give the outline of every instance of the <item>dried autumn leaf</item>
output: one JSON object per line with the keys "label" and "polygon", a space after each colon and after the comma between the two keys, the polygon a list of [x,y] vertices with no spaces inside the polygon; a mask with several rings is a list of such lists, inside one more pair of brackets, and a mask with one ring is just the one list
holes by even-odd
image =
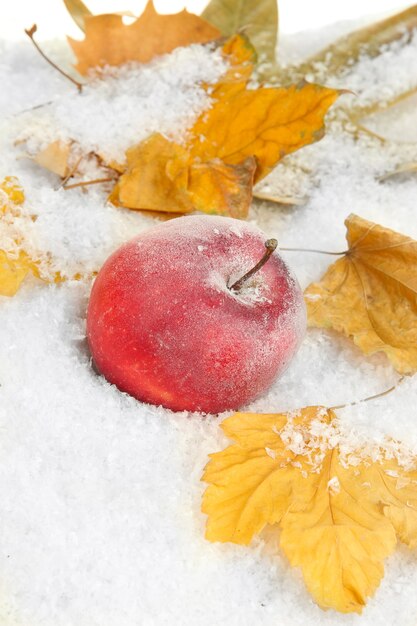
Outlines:
{"label": "dried autumn leaf", "polygon": [[85,19],[92,15],[92,14],[82,1],[83,0],[63,0],[66,7],[71,16],[79,28],[84,31],[85,29]]}
{"label": "dried autumn leaf", "polygon": [[63,178],[69,173],[68,161],[70,156],[70,144],[57,140],[48,145],[48,146],[36,154],[33,160],[39,165]]}
{"label": "dried autumn leaf", "polygon": [[257,58],[256,52],[248,38],[243,34],[238,34],[229,38],[222,46],[222,55],[229,64],[229,68],[214,87],[210,88],[212,97],[217,98],[221,97],[222,91],[225,84],[230,90],[230,84],[235,84],[239,90],[245,85],[252,75]]}
{"label": "dried autumn leaf", "polygon": [[235,85],[224,85],[220,95],[214,102],[212,108],[202,114],[191,130],[192,141],[188,144],[192,157],[207,160],[218,158],[231,165],[239,163],[250,156],[255,157],[258,165],[255,175],[255,182],[267,175],[284,156],[322,138],[324,131],[324,116],[341,92],[318,85],[303,82],[289,87],[274,88],[246,89],[244,83],[237,91]]}
{"label": "dried autumn leaf", "polygon": [[7,176],[0,184],[0,211],[4,213],[8,210],[17,206],[23,204],[25,198],[23,189],[20,184],[17,178],[13,176]]}
{"label": "dried autumn leaf", "polygon": [[351,68],[353,63],[357,61],[363,53],[373,58],[382,52],[386,45],[403,38],[406,33],[412,34],[417,25],[417,4],[399,13],[355,31],[341,38],[312,57],[293,70],[296,75],[304,76],[315,72],[316,68],[326,68],[327,75],[336,75],[347,69]]}
{"label": "dried autumn leaf", "polygon": [[226,164],[220,159],[214,159],[203,163],[195,162],[189,167],[188,193],[194,209],[204,212],[229,216],[236,218],[243,218],[247,216],[251,204],[253,180],[257,165],[254,157],[248,157],[241,162],[233,165]]}
{"label": "dried autumn leaf", "polygon": [[356,345],[366,354],[384,351],[395,368],[402,373],[417,372],[417,242],[410,238],[351,214],[346,220],[348,251],[328,269],[320,282],[311,284],[305,292],[309,326],[332,328],[352,338]]}
{"label": "dried autumn leaf", "polygon": [[154,133],[146,140],[126,152],[127,166],[125,173],[121,176],[110,197],[111,201],[127,208],[178,213],[184,213],[192,211],[193,207],[187,194],[189,154],[183,147],[168,140],[158,133]]}
{"label": "dried autumn leaf", "polygon": [[201,163],[193,161],[190,154],[183,147],[168,140],[160,134],[156,133],[137,146],[127,151],[127,169],[121,176],[110,197],[114,204],[133,209],[151,211],[162,211],[166,213],[186,213],[196,209],[206,212],[242,217],[246,216],[250,206],[252,182],[256,165],[254,158],[249,158],[237,165],[228,165],[217,159]]}
{"label": "dried autumn leaf", "polygon": [[392,171],[380,177],[379,180],[382,182],[400,174],[405,174],[417,172],[417,162],[408,162],[402,164],[398,166]]}
{"label": "dried autumn leaf", "polygon": [[276,0],[242,0],[238,3],[234,0],[211,0],[201,16],[220,30],[223,35],[230,36],[243,29],[249,37],[259,54],[271,62],[275,62],[275,52],[277,43],[278,23],[278,9]]}
{"label": "dried autumn leaf", "polygon": [[327,110],[339,95],[339,91],[306,83],[286,88],[247,90],[247,69],[251,67],[250,52],[239,39],[235,39],[228,51],[238,61],[236,81],[229,71],[213,90],[213,107],[202,114],[189,133],[190,138],[184,147],[174,143],[157,134],[127,152],[127,168],[109,199],[127,208],[156,210],[172,212],[188,212],[196,209],[209,213],[216,213],[243,218],[247,216],[251,200],[253,183],[266,176],[283,156],[321,138],[324,132],[324,117]]}
{"label": "dried autumn leaf", "polygon": [[[37,264],[22,250],[18,250],[13,253],[0,250],[0,295],[9,297],[14,296],[20,287],[23,281],[29,273],[38,275]],[[13,214],[19,214],[18,207],[24,203],[24,192],[17,179],[9,176],[4,179],[0,184],[0,210],[3,214],[9,212]]]}
{"label": "dried autumn leaf", "polygon": [[81,41],[67,38],[78,60],[76,68],[83,75],[87,74],[90,69],[101,68],[107,65],[117,66],[130,61],[147,62],[157,55],[165,54],[180,46],[184,46],[194,43],[205,43],[216,39],[220,34],[218,30],[200,18],[184,10],[178,13],[169,15],[159,15],[155,9],[152,0],[148,0],[147,4],[143,13],[136,21],[129,25],[124,25],[121,15],[109,14],[84,17],[85,27],[85,39]]}
{"label": "dried autumn leaf", "polygon": [[202,511],[208,515],[206,537],[212,541],[232,542],[245,545],[268,524],[281,527],[280,545],[293,566],[300,566],[308,589],[321,608],[333,608],[343,612],[361,612],[367,598],[375,592],[383,575],[383,561],[395,548],[396,534],[412,547],[417,539],[417,472],[405,470],[392,460],[369,461],[366,457],[356,466],[351,466],[341,456],[334,430],[337,419],[334,411],[321,407],[307,407],[294,413],[265,415],[238,413],[222,422],[222,427],[228,437],[237,442],[221,452],[212,454],[202,479],[209,484],[203,498]]}
{"label": "dried autumn leaf", "polygon": [[0,295],[9,297],[14,296],[19,289],[23,281],[29,273],[33,273],[36,269],[36,265],[31,260],[26,253],[21,251],[16,257],[6,253],[0,249]]}

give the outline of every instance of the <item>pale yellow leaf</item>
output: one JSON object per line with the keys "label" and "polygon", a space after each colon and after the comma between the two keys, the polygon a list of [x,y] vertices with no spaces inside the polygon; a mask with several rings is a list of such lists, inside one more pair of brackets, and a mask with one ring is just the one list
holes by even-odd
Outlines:
{"label": "pale yellow leaf", "polygon": [[417,242],[410,238],[351,214],[346,221],[349,251],[328,269],[320,282],[310,284],[305,293],[309,326],[332,328],[352,338],[366,355],[381,351],[385,352],[397,370],[402,373],[417,372]]}
{"label": "pale yellow leaf", "polygon": [[[298,498],[289,508],[281,523],[282,530],[280,544],[293,566],[300,566],[308,589],[322,608],[335,608],[342,612],[361,612],[367,598],[372,595],[379,584],[384,573],[383,560],[394,550],[396,543],[395,531],[389,521],[381,513],[378,506],[366,498],[366,490],[358,480],[353,468],[345,470],[339,460],[337,450],[332,450],[325,457],[320,473],[308,473],[308,477],[299,479],[308,484],[308,490],[304,484],[305,499]],[[331,480],[337,486],[333,491],[329,484]],[[366,471],[361,479],[366,483]]]}
{"label": "pale yellow leaf", "polygon": [[[202,509],[208,516],[206,538],[212,541],[229,541],[241,544],[248,544],[256,533],[260,532],[265,525],[278,522],[286,511],[288,499],[291,491],[289,461],[294,455],[284,449],[284,445],[276,431],[285,424],[285,417],[281,415],[261,416],[237,413],[222,424],[226,434],[236,440],[239,445],[230,446],[222,452],[211,455],[211,459],[206,468],[202,479],[210,484],[204,495]],[[281,465],[286,468],[284,472]]]}
{"label": "pale yellow leaf", "polygon": [[70,145],[59,140],[53,142],[35,155],[34,160],[39,165],[63,178],[67,175],[69,170],[68,166],[68,162],[70,155]]}

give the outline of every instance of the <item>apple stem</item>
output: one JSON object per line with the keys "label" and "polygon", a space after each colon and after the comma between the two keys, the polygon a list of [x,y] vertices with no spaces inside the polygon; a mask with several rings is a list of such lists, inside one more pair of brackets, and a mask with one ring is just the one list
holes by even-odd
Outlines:
{"label": "apple stem", "polygon": [[268,239],[265,243],[266,250],[263,256],[256,265],[252,268],[233,284],[229,289],[236,292],[240,291],[243,285],[248,279],[262,268],[268,260],[277,247],[279,242],[275,239]]}
{"label": "apple stem", "polygon": [[79,92],[82,92],[83,85],[63,70],[58,66],[50,59],[47,56],[42,50],[39,45],[35,40],[34,35],[37,31],[37,25],[35,24],[29,29],[25,29],[25,32],[31,40],[35,47],[41,55],[48,63],[76,86]]}

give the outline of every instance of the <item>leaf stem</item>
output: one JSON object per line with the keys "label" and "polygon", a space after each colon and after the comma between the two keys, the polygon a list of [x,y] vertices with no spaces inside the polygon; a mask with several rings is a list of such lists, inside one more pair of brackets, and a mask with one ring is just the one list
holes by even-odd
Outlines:
{"label": "leaf stem", "polygon": [[384,391],[377,394],[372,395],[360,400],[354,402],[328,407],[332,410],[340,409],[355,405],[382,397],[383,397],[389,394],[393,391],[405,380],[406,376],[401,376],[395,385],[392,386]]}
{"label": "leaf stem", "polygon": [[106,182],[110,182],[114,181],[114,178],[106,177],[108,178],[102,178],[90,180],[63,186],[63,189],[68,190],[79,187],[85,186],[102,183]]}
{"label": "leaf stem", "polygon": [[80,93],[82,92],[83,86],[82,84],[68,74],[47,57],[47,56],[42,50],[39,45],[35,40],[34,35],[37,31],[37,25],[35,24],[29,29],[25,29],[25,32],[31,40],[37,50],[44,59],[54,68],[62,75],[72,82],[77,88]]}
{"label": "leaf stem", "polygon": [[268,260],[277,247],[279,242],[275,239],[268,239],[265,243],[266,250],[263,256],[257,264],[234,283],[229,289],[236,292],[240,291],[244,283],[254,274],[261,269]]}
{"label": "leaf stem", "polygon": [[307,198],[288,196],[274,196],[260,192],[254,191],[252,194],[253,198],[269,202],[291,206],[304,204]]}
{"label": "leaf stem", "polygon": [[286,248],[280,247],[279,250],[281,251],[300,252],[317,253],[336,256],[341,256],[346,255],[348,251],[339,252],[335,252],[327,251],[316,249],[291,248]]}

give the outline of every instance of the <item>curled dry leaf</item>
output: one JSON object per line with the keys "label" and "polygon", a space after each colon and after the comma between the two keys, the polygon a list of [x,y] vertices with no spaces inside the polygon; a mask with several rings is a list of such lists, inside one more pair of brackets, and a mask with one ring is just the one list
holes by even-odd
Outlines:
{"label": "curled dry leaf", "polygon": [[403,38],[407,33],[411,36],[417,25],[417,5],[413,5],[405,10],[376,23],[361,28],[341,38],[328,46],[299,66],[292,69],[292,73],[298,76],[305,76],[309,74],[314,74],[318,67],[321,73],[324,67],[327,76],[337,75],[351,68],[354,63],[363,55],[373,57],[377,56],[386,45]]}
{"label": "curled dry leaf", "polygon": [[69,171],[69,167],[68,163],[70,155],[70,144],[57,140],[48,145],[48,146],[36,154],[33,160],[41,166],[58,175],[62,178],[66,177]]}
{"label": "curled dry leaf", "polygon": [[85,30],[85,19],[93,14],[90,11],[82,1],[83,0],[63,0],[66,7],[71,16],[79,28],[83,31]]}
{"label": "curled dry leaf", "polygon": [[127,152],[127,168],[111,196],[111,200],[127,208],[182,212],[188,212],[196,209],[210,213],[217,213],[242,218],[247,216],[251,201],[253,184],[268,174],[283,156],[322,138],[324,131],[324,115],[341,92],[321,86],[306,83],[278,89],[270,88],[248,89],[247,85],[252,69],[253,52],[243,36],[237,36],[225,45],[224,51],[231,61],[231,68],[212,90],[213,106],[201,115],[188,133],[189,139],[183,147],[156,134]]}
{"label": "curled dry leaf", "polygon": [[353,466],[342,455],[337,442],[337,418],[333,410],[315,406],[289,413],[264,415],[245,413],[236,413],[221,424],[225,434],[236,442],[221,452],[212,454],[202,479],[209,484],[203,496],[202,511],[208,515],[206,537],[210,541],[231,542],[246,545],[268,524],[281,529],[280,546],[293,566],[300,566],[307,588],[322,608],[332,608],[342,612],[360,612],[381,581],[384,572],[383,561],[395,548],[397,536],[412,548],[417,544],[417,471],[403,469],[395,459],[386,460],[382,452],[379,461],[372,461],[357,451],[352,454],[361,458],[359,465]]}
{"label": "curled dry leaf", "polygon": [[417,242],[410,238],[351,214],[346,220],[348,251],[328,269],[320,282],[310,284],[305,293],[309,326],[332,328],[352,338],[356,345],[367,355],[383,350],[399,373],[411,373],[417,371]]}
{"label": "curled dry leaf", "polygon": [[382,182],[398,175],[402,174],[406,174],[413,173],[417,172],[417,162],[408,162],[402,164],[398,166],[392,171],[387,173],[378,179]]}
{"label": "curled dry leaf", "polygon": [[206,43],[219,37],[219,31],[199,17],[184,10],[176,14],[164,15],[158,14],[154,7],[152,0],[148,0],[145,10],[139,18],[130,25],[123,24],[122,16],[114,14],[107,14],[94,16],[84,15],[85,31],[85,39],[81,41],[67,38],[78,60],[76,68],[83,76],[91,69],[96,69],[108,66],[117,66],[130,61],[147,62],[157,55],[165,54],[180,46],[184,46],[194,43]]}

